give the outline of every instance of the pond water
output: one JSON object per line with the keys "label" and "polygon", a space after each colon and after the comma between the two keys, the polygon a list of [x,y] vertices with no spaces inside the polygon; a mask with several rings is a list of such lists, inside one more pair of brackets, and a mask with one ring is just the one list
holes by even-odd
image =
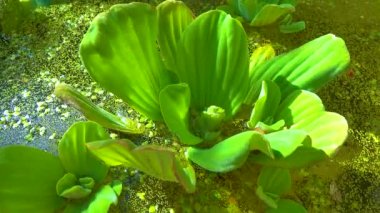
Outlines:
{"label": "pond water", "polygon": [[[245,25],[250,49],[270,42],[278,54],[291,50],[320,36],[331,33],[344,39],[351,56],[351,61],[348,70],[317,92],[328,110],[339,113],[347,119],[349,126],[349,134],[345,143],[332,158],[302,169],[292,170],[292,190],[285,196],[300,203],[310,212],[380,212],[380,32],[380,0],[364,0],[360,1],[340,0],[299,0],[294,15],[294,19],[306,21],[306,30],[291,34],[281,34],[276,27],[253,28]],[[56,154],[58,141],[72,123],[86,119],[72,107],[64,104],[53,95],[54,87],[57,82],[65,82],[80,90],[95,103],[117,114],[128,116],[150,126],[141,138],[133,136],[134,141],[158,143],[166,140],[175,141],[160,123],[153,123],[133,110],[125,103],[101,87],[91,79],[80,59],[78,53],[79,45],[92,19],[99,13],[105,11],[114,4],[131,2],[125,0],[61,1],[40,1],[48,6],[33,8],[19,5],[10,0],[3,0],[0,5],[0,147],[15,144],[35,147]],[[188,195],[178,184],[159,180],[132,169],[113,169],[112,176],[123,180],[124,187],[117,206],[112,206],[110,212],[264,212],[265,205],[256,197],[255,190],[259,167],[248,163],[239,169],[228,173],[211,173],[196,166],[197,182],[197,192]],[[222,1],[185,1],[196,15],[220,5]],[[155,5],[160,1],[143,1]]]}

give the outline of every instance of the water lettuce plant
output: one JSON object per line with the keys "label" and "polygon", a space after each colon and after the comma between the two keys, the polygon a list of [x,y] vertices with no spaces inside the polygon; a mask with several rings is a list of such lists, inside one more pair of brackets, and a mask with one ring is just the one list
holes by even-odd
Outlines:
{"label": "water lettuce plant", "polygon": [[305,28],[305,22],[303,21],[293,22],[291,13],[295,12],[295,7],[297,3],[297,0],[228,0],[227,2],[228,4],[220,7],[219,9],[221,9],[232,14],[240,17],[250,25],[256,27],[260,27],[270,25],[275,23],[279,23],[279,27],[281,32],[286,33],[292,33],[304,30]]}
{"label": "water lettuce plant", "polygon": [[[176,135],[183,146],[181,150],[171,152],[171,164],[177,167],[165,179],[181,183],[189,191],[195,191],[195,175],[189,160],[210,171],[217,172],[226,172],[239,168],[248,160],[260,164],[285,168],[291,168],[303,166],[332,155],[345,140],[347,133],[347,123],[343,116],[325,111],[321,100],[313,93],[347,68],[350,58],[343,40],[331,34],[321,36],[286,54],[275,56],[274,51],[269,45],[256,49],[249,58],[246,32],[240,22],[221,10],[208,11],[195,18],[189,8],[180,1],[168,0],[155,7],[148,4],[136,2],[127,4],[115,5],[105,12],[98,15],[91,24],[80,45],[80,57],[92,78],[103,87],[125,101],[138,112],[157,122],[164,122],[172,133]],[[66,84],[58,84],[54,94],[79,110],[89,119],[100,121],[101,124],[119,131],[124,128],[132,133],[136,131],[135,124],[119,122],[118,118],[93,105],[82,95]],[[126,139],[116,141],[101,141],[86,144],[90,151],[109,165],[137,166],[135,154],[142,150],[153,150],[146,145],[138,146]],[[164,147],[156,145],[154,149],[156,159],[138,167],[148,174],[161,178],[164,171],[148,165],[161,165]],[[233,122],[242,118],[247,121],[246,127],[236,127]],[[244,107],[253,108],[251,116],[247,116],[240,110]]]}
{"label": "water lettuce plant", "polygon": [[90,141],[105,140],[109,139],[109,135],[100,125],[93,122],[78,122],[71,126],[61,139],[58,146],[58,157],[46,152],[35,148],[18,145],[13,145],[0,147],[0,169],[3,173],[0,177],[0,212],[55,212],[59,211],[70,212],[106,212],[111,204],[116,204],[118,196],[121,192],[122,186],[120,181],[114,181],[107,179],[108,171],[108,166],[106,165],[89,152],[85,144]]}

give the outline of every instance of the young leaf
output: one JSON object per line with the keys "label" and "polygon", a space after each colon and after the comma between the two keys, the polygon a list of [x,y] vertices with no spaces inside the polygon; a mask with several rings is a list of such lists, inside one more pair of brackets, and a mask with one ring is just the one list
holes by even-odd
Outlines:
{"label": "young leaf", "polygon": [[178,68],[177,73],[180,81],[188,84],[191,91],[191,104],[194,109],[201,111],[210,106],[213,105],[223,108],[226,112],[226,119],[228,119],[237,112],[245,97],[248,87],[248,48],[246,35],[243,28],[239,22],[222,11],[214,10],[202,14],[195,19],[187,28],[183,33],[182,37],[178,45]]}
{"label": "young leaf", "polygon": [[182,84],[169,85],[164,88],[160,93],[160,97],[159,97],[162,115],[165,122],[170,130],[177,135],[182,143],[189,145],[194,145],[202,142],[202,139],[196,136],[190,132],[189,125],[190,96],[190,90],[187,84],[182,83]]}
{"label": "young leaf", "polygon": [[187,150],[187,155],[190,160],[202,167],[210,171],[217,172],[227,172],[238,168],[244,164],[248,156],[252,150],[259,150],[269,156],[273,156],[269,143],[261,134],[255,131],[246,131],[233,136],[222,141],[212,147],[208,149],[204,149],[193,147],[189,147]]}
{"label": "young leaf", "polygon": [[58,196],[55,189],[56,183],[65,173],[64,169],[58,158],[49,153],[30,147],[13,145],[11,146],[0,147],[0,170],[2,173],[0,176],[0,212],[35,212],[48,213],[57,211],[64,205],[64,199]]}
{"label": "young leaf", "polygon": [[108,140],[92,142],[87,144],[92,153],[104,161],[107,165],[114,166],[122,165],[126,167],[131,167],[142,171],[147,174],[163,180],[177,182],[181,184],[188,192],[193,192],[195,189],[195,174],[191,165],[187,162],[183,162],[176,156],[176,152],[172,149],[154,145],[149,145],[137,146],[127,139],[123,139],[119,140]]}
{"label": "young leaf", "polygon": [[251,73],[254,69],[254,68],[258,66],[264,62],[274,57],[275,55],[275,51],[271,45],[265,45],[254,50],[250,58],[249,69],[250,72],[249,75],[253,74]]}
{"label": "young leaf", "polygon": [[106,185],[102,186],[97,192],[92,195],[92,197],[84,202],[80,203],[71,203],[66,207],[64,212],[66,213],[89,212],[108,212],[108,210],[111,204],[112,204],[116,205],[118,201],[118,197],[121,193],[122,185],[120,181],[113,181],[113,183]]}
{"label": "young leaf", "polygon": [[162,120],[158,100],[160,89],[169,84],[170,78],[162,62],[157,48],[158,22],[157,13],[154,7],[148,4],[137,2],[128,4],[121,4],[112,6],[108,11],[100,14],[94,19],[89,29],[85,35],[80,45],[80,55],[83,62],[93,79],[106,89],[110,91],[125,101],[131,106],[141,113],[154,120]]}
{"label": "young leaf", "polygon": [[80,111],[87,119],[94,121],[107,128],[131,134],[139,134],[143,133],[144,129],[138,126],[136,122],[130,119],[126,121],[121,120],[120,118],[109,112],[97,106],[69,85],[63,83],[59,83],[61,84],[56,85],[54,92],[55,95],[66,103]]}
{"label": "young leaf", "polygon": [[92,177],[96,182],[100,182],[104,179],[108,172],[108,167],[104,164],[91,153],[87,150],[86,143],[88,142],[100,140],[105,140],[110,138],[108,133],[98,124],[93,122],[77,122],[70,127],[65,133],[59,143],[58,147],[59,157],[66,171],[74,174],[78,177]]}
{"label": "young leaf", "polygon": [[282,96],[285,97],[287,96],[296,89],[302,89],[312,91],[317,90],[346,69],[350,60],[350,56],[343,40],[331,34],[328,34],[311,41],[296,49],[288,53],[277,56],[263,63],[249,72],[252,73],[250,81],[251,88],[247,98],[247,103],[254,103],[260,91],[260,86],[259,82],[263,80],[272,80],[281,88]]}
{"label": "young leaf", "polygon": [[180,39],[182,34],[185,29],[193,20],[193,15],[191,10],[181,1],[169,0],[171,1],[164,1],[157,6],[158,18],[158,25],[159,23],[158,32],[158,42],[163,61],[169,70],[176,70],[177,44]]}

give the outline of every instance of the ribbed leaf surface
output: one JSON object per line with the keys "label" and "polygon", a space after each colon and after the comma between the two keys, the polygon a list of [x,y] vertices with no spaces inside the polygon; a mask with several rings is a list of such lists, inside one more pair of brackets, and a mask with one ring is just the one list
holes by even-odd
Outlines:
{"label": "ribbed leaf surface", "polygon": [[346,69],[350,60],[350,56],[343,40],[331,34],[328,34],[311,41],[296,49],[290,52],[273,58],[257,67],[252,68],[255,70],[250,70],[251,75],[251,88],[248,97],[247,96],[248,103],[253,103],[259,93],[262,80],[272,80],[281,88],[282,96],[285,97],[297,88],[312,91],[317,90]]}
{"label": "ribbed leaf surface", "polygon": [[163,65],[157,48],[158,22],[157,13],[154,7],[148,4],[140,3],[135,3],[115,5],[109,11],[99,14],[93,21],[89,29],[82,40],[80,47],[80,54],[82,61],[93,78],[102,86],[124,100],[138,111],[143,114],[154,120],[160,120],[161,116],[158,101],[158,97],[160,90],[169,82],[169,76]]}
{"label": "ribbed leaf surface", "polygon": [[169,70],[176,70],[176,64],[175,60],[177,56],[177,44],[180,39],[182,34],[185,29],[193,20],[193,15],[191,10],[181,1],[165,1],[158,5],[157,9],[158,13],[158,22],[159,26],[158,30],[158,43],[160,47],[161,56],[166,66]]}
{"label": "ribbed leaf surface", "polygon": [[225,109],[227,119],[237,112],[243,100],[248,88],[248,50],[246,34],[240,23],[224,12],[215,10],[204,13],[195,19],[186,29],[178,46],[178,68],[177,73],[181,82],[187,83],[191,89],[192,106],[199,111],[203,110],[211,105],[215,105]]}

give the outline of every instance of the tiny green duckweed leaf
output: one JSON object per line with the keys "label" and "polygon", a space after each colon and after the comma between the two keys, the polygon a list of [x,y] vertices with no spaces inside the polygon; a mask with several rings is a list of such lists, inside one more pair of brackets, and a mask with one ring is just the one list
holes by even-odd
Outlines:
{"label": "tiny green duckweed leaf", "polygon": [[200,166],[210,171],[217,172],[227,172],[238,168],[243,165],[252,150],[258,150],[264,153],[268,156],[273,157],[273,155],[268,141],[259,133],[255,131],[247,131],[235,135],[228,138],[218,143],[209,149],[205,149],[193,147],[189,147],[186,153],[189,159]]}
{"label": "tiny green duckweed leaf", "polygon": [[64,169],[59,159],[51,154],[31,147],[14,145],[12,146],[8,146],[0,147],[0,171],[5,172],[0,175],[0,212],[36,212],[47,213],[54,212],[64,205],[64,199],[57,195],[55,187],[57,182],[65,173]]}
{"label": "tiny green duckweed leaf", "polygon": [[214,105],[223,108],[226,113],[226,120],[230,119],[237,112],[240,107],[248,89],[248,67],[249,57],[247,39],[245,32],[241,24],[223,11],[213,10],[199,15],[185,30],[178,45],[178,69],[176,70],[180,81],[188,84],[191,91],[191,107],[199,112],[210,106]]}
{"label": "tiny green duckweed leaf", "polygon": [[165,86],[170,83],[170,77],[162,61],[157,47],[158,25],[158,18],[156,8],[148,4],[137,2],[127,4],[120,4],[112,6],[108,11],[100,14],[95,18],[80,44],[80,55],[83,62],[93,79],[106,89],[122,99],[139,112],[154,120],[162,120],[158,99],[160,90]]}
{"label": "tiny green duckweed leaf", "polygon": [[181,1],[164,1],[157,6],[158,16],[158,42],[160,49],[162,59],[168,69],[172,71],[176,69],[177,45],[177,44],[180,39],[182,34],[185,29],[193,20],[193,15],[191,10]]}
{"label": "tiny green duckweed leaf", "polygon": [[300,204],[292,200],[286,199],[280,199],[277,203],[277,208],[269,208],[264,212],[267,213],[306,213],[309,212]]}
{"label": "tiny green duckweed leaf", "polygon": [[77,122],[70,127],[63,136],[58,146],[59,156],[60,159],[67,172],[70,172],[74,174],[78,177],[90,177],[94,178],[96,182],[100,182],[104,179],[108,172],[108,167],[102,162],[95,157],[92,153],[88,152],[86,145],[87,142],[110,139],[109,135],[99,124],[92,122]]}
{"label": "tiny green duckweed leaf", "polygon": [[189,145],[194,145],[202,142],[202,139],[198,137],[191,133],[189,126],[190,122],[189,120],[190,100],[191,96],[190,94],[190,90],[187,84],[181,83],[182,84],[169,85],[164,88],[160,93],[160,97],[159,97],[162,115],[165,122],[170,130],[179,137],[181,143]]}
{"label": "tiny green duckweed leaf", "polygon": [[54,92],[55,95],[66,103],[78,110],[88,119],[96,122],[107,128],[119,131],[130,134],[140,134],[144,132],[144,128],[138,126],[137,122],[130,119],[125,121],[121,119],[113,114],[97,106],[69,85],[63,83],[59,83],[61,84],[56,85]]}
{"label": "tiny green duckweed leaf", "polygon": [[155,145],[145,145],[137,146],[127,139],[122,139],[118,140],[108,140],[91,142],[86,144],[92,152],[109,166],[117,166],[122,165],[126,167],[131,167],[142,171],[147,174],[160,179],[168,181],[178,182],[189,192],[193,192],[195,189],[195,174],[193,169],[189,162],[181,161],[176,155],[176,150]]}

